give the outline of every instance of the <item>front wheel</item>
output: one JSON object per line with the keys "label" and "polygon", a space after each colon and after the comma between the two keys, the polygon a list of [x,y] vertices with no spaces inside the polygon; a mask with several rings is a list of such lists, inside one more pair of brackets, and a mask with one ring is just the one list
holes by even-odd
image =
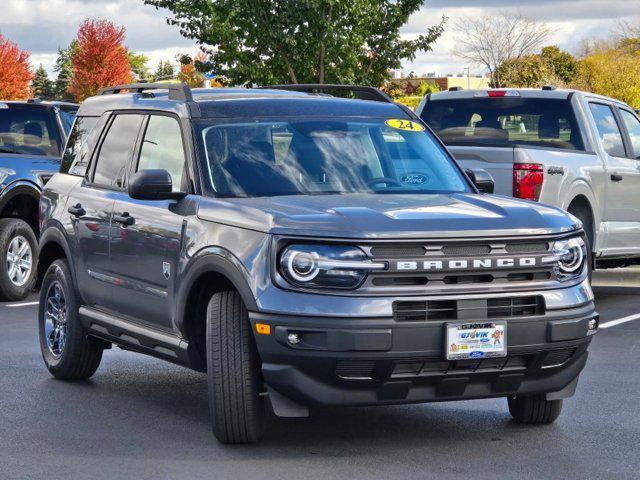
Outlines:
{"label": "front wheel", "polygon": [[39,334],[41,351],[45,364],[52,375],[61,380],[80,380],[87,379],[95,373],[102,359],[103,348],[88,338],[79,318],[78,313],[78,306],[69,268],[65,260],[56,260],[48,269],[44,277],[40,293],[39,312]]}
{"label": "front wheel", "polygon": [[545,394],[541,395],[527,396],[518,396],[508,398],[508,403],[509,411],[516,422],[526,424],[552,424],[559,416],[562,410],[563,400],[547,400]]}
{"label": "front wheel", "polygon": [[21,219],[7,218],[0,220],[0,301],[18,301],[24,299],[33,290],[36,279],[37,242],[36,237],[29,225]]}
{"label": "front wheel", "polygon": [[207,367],[209,399],[213,434],[222,443],[228,444],[249,443],[258,441],[262,435],[264,422],[264,401],[260,394],[261,381],[260,362],[247,311],[238,293],[233,291],[216,292],[210,299],[207,310]]}

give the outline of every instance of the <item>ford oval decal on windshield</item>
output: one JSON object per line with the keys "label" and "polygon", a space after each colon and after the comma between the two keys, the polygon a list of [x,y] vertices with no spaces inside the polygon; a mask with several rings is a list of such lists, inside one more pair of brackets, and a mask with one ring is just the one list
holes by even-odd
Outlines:
{"label": "ford oval decal on windshield", "polygon": [[425,175],[417,173],[412,173],[410,174],[406,174],[401,177],[401,181],[403,184],[414,185],[421,185],[427,183],[428,177]]}

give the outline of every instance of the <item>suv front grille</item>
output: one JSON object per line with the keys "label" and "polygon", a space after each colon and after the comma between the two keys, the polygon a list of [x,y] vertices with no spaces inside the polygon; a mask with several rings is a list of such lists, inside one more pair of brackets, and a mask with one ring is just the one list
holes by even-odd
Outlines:
{"label": "suv front grille", "polygon": [[[540,296],[526,296],[524,297],[490,298],[486,300],[486,306],[474,303],[472,307],[466,307],[464,301],[448,300],[404,301],[396,301],[393,305],[394,320],[402,322],[418,321],[458,320],[460,316],[465,319],[469,318],[468,311],[474,311],[477,318],[509,318],[541,315],[545,314],[544,299]],[[464,316],[460,315],[460,311],[466,311]]]}
{"label": "suv front grille", "polygon": [[[448,240],[437,243],[378,243],[360,246],[374,262],[387,262],[388,267],[386,271],[371,272],[359,290],[363,293],[382,294],[418,294],[458,292],[516,291],[533,283],[550,285],[557,280],[552,265],[543,261],[552,245],[553,239],[530,241],[518,239],[492,239],[473,241]],[[497,263],[505,260],[509,261],[512,265]],[[450,266],[456,264],[462,265],[457,267]],[[519,263],[527,260],[531,263]]]}

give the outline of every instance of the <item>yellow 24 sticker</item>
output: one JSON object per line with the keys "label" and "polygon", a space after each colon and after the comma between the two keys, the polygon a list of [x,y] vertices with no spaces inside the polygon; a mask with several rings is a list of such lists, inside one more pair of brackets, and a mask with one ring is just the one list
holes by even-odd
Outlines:
{"label": "yellow 24 sticker", "polygon": [[396,119],[390,119],[385,122],[389,127],[399,130],[419,132],[424,131],[425,128],[423,126],[416,122],[408,120]]}

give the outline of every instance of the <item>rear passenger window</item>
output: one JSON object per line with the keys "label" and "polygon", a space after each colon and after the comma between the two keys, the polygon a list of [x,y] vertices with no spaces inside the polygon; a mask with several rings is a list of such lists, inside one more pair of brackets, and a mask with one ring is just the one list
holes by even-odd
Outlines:
{"label": "rear passenger window", "polygon": [[134,114],[120,114],[115,116],[103,141],[96,163],[93,181],[96,184],[108,187],[122,188],[124,185],[124,180],[126,171],[133,154],[138,133],[142,122],[143,116]]}
{"label": "rear passenger window", "polygon": [[78,117],[74,124],[68,139],[63,155],[61,165],[60,172],[80,176],[84,176],[88,159],[89,150],[87,147],[87,142],[89,135],[100,117]]}
{"label": "rear passenger window", "polygon": [[610,155],[616,157],[626,157],[623,138],[611,107],[607,105],[596,103],[590,103],[589,105],[601,140],[605,150]]}
{"label": "rear passenger window", "polygon": [[629,135],[631,142],[631,146],[633,151],[631,153],[632,158],[640,159],[640,121],[634,114],[629,111],[625,110],[619,110]]}
{"label": "rear passenger window", "polygon": [[186,191],[186,186],[182,184],[186,179],[186,165],[180,126],[176,119],[166,116],[152,115],[149,120],[140,154],[137,171],[148,169],[163,169],[169,172],[172,179],[173,191]]}

